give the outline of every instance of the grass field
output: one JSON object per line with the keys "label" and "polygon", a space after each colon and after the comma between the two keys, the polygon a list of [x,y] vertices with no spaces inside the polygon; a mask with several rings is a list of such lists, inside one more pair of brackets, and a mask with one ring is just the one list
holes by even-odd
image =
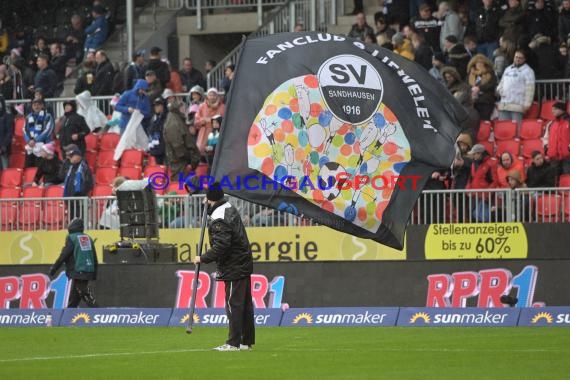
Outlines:
{"label": "grass field", "polygon": [[262,379],[266,380],[279,379],[476,379],[570,379],[570,328],[387,328],[257,328],[257,344],[252,351],[230,352],[212,352],[212,347],[224,343],[227,330],[223,328],[201,328],[197,326],[192,335],[186,335],[183,328],[0,328],[0,379]]}

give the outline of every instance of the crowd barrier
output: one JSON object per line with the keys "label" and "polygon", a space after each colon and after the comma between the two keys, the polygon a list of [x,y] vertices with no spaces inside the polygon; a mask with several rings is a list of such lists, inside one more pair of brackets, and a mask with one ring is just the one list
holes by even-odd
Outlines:
{"label": "crowd barrier", "polygon": [[[409,221],[409,225],[421,225],[457,223],[515,222],[528,223],[568,223],[570,219],[570,188],[538,188],[526,189],[459,190],[424,191],[414,207]],[[89,230],[114,229],[119,228],[100,223],[114,197],[83,197],[45,198],[10,198],[0,199],[0,231],[28,231],[65,229],[71,219],[78,216],[83,217]],[[163,229],[182,228],[195,228],[200,226],[203,195],[188,196],[184,195],[164,195],[157,197],[159,228]],[[319,225],[311,220],[254,204],[234,197],[229,197],[231,203],[237,207],[244,221],[245,227],[257,227],[314,226]]]}
{"label": "crowd barrier", "polygon": [[[338,307],[331,308],[256,309],[254,319],[256,327],[329,327],[333,326],[356,327],[511,327],[517,326],[530,327],[570,327],[570,307],[517,308],[444,308],[398,307]],[[188,309],[152,308],[98,308],[90,309],[57,309],[0,310],[0,326],[7,327],[181,327],[186,326],[190,317]],[[227,327],[228,321],[224,308],[204,308],[195,310],[193,325],[197,327]]]}

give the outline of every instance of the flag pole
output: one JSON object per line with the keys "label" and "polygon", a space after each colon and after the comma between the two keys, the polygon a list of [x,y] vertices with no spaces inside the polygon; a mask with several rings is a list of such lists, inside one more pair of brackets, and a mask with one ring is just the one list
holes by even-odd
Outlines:
{"label": "flag pole", "polygon": [[[191,334],[193,330],[193,324],[194,318],[193,318],[195,307],[196,294],[197,294],[198,281],[200,270],[200,263],[195,265],[195,270],[194,277],[192,287],[192,293],[190,305],[189,316],[186,328],[186,333]],[[208,206],[209,205],[205,204],[202,219],[201,230],[198,248],[197,256],[202,256],[203,243],[205,231],[207,220],[207,214]]]}

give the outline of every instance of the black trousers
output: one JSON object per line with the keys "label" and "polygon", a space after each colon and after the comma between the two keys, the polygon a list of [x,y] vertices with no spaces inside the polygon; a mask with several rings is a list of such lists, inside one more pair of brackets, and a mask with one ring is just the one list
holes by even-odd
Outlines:
{"label": "black trousers", "polygon": [[73,279],[70,293],[69,297],[68,308],[77,308],[81,300],[84,300],[88,307],[96,307],[96,303],[94,298],[88,285],[89,281],[87,280],[83,280]]}
{"label": "black trousers", "polygon": [[253,305],[251,291],[251,279],[249,275],[248,277],[242,279],[233,281],[225,281],[225,289],[226,293],[225,298],[226,313],[229,321],[229,335],[226,343],[239,348],[239,344],[250,345],[255,344],[254,310]]}

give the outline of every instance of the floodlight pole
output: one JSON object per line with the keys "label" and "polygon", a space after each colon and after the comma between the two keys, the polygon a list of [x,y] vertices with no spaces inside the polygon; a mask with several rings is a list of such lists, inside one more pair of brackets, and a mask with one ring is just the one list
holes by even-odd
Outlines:
{"label": "floodlight pole", "polygon": [[[188,322],[186,328],[186,333],[190,334],[192,333],[193,323],[194,318],[193,318],[195,307],[195,303],[197,292],[199,275],[200,271],[200,262],[195,267],[194,280],[193,278],[192,291]],[[203,243],[205,231],[207,220],[207,214],[208,206],[209,205],[205,204],[202,219],[201,230],[198,249],[197,256],[202,256]]]}
{"label": "floodlight pole", "polygon": [[127,61],[130,61],[134,51],[135,36],[134,35],[134,0],[126,0],[126,9],[127,39]]}

